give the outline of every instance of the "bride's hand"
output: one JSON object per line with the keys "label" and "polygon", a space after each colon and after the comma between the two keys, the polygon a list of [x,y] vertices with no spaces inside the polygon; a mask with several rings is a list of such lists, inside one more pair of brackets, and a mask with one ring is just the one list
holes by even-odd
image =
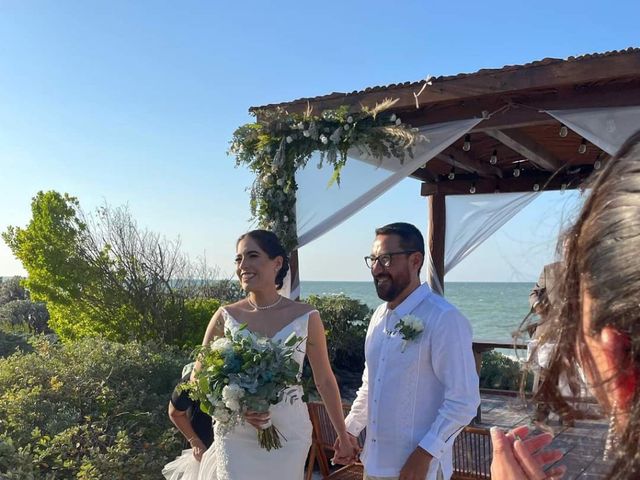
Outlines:
{"label": "bride's hand", "polygon": [[250,424],[257,429],[262,429],[270,420],[270,413],[266,412],[246,411],[244,414],[244,419]]}

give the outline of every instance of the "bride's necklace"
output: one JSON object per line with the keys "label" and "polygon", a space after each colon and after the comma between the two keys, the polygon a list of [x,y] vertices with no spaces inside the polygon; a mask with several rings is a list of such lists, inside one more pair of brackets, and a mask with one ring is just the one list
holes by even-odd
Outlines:
{"label": "bride's necklace", "polygon": [[278,295],[278,299],[273,303],[269,305],[261,306],[259,306],[250,299],[252,298],[247,297],[247,300],[250,306],[254,308],[256,310],[266,310],[272,308],[276,306],[280,303],[284,296]]}

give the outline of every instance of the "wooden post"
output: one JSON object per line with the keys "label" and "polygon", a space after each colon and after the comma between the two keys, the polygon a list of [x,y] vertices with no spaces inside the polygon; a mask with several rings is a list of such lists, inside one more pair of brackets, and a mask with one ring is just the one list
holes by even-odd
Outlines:
{"label": "wooden post", "polygon": [[298,251],[297,249],[291,252],[289,260],[290,262],[291,288],[291,292],[295,292],[298,288],[298,295],[291,300],[299,300],[299,289],[300,285],[299,268],[299,262]]}
{"label": "wooden post", "polygon": [[431,278],[429,279],[429,283],[436,292],[438,290],[437,286],[440,285],[442,291],[437,292],[444,296],[444,273],[445,241],[446,219],[446,211],[445,196],[440,194],[429,195],[429,230],[428,247],[435,269],[431,274]]}

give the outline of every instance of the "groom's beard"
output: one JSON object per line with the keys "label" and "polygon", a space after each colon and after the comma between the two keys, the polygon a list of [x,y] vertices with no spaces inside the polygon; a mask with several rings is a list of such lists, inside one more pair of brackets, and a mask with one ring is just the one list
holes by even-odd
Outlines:
{"label": "groom's beard", "polygon": [[409,275],[404,275],[400,274],[393,277],[387,273],[383,273],[374,277],[374,283],[378,297],[382,300],[387,301],[393,301],[410,283]]}

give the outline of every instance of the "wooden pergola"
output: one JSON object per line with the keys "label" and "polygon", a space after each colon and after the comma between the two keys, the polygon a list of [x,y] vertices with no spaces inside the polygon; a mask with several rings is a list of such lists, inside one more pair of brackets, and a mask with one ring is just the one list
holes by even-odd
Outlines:
{"label": "wooden pergola", "polygon": [[[277,107],[292,112],[302,112],[310,106],[315,113],[349,104],[355,112],[363,105],[371,107],[387,98],[399,99],[392,111],[413,127],[472,118],[484,118],[476,127],[411,175],[422,182],[421,193],[428,198],[430,221],[428,244],[440,284],[444,285],[445,196],[453,194],[546,191],[577,187],[607,155],[603,151],[564,126],[545,111],[552,110],[640,105],[640,48],[631,49],[559,59],[548,58],[523,65],[507,66],[497,69],[483,69],[473,73],[439,77],[421,81],[373,87],[349,93],[337,93],[251,108],[259,120],[263,112]],[[292,269],[297,277],[297,257],[293,256]]]}

